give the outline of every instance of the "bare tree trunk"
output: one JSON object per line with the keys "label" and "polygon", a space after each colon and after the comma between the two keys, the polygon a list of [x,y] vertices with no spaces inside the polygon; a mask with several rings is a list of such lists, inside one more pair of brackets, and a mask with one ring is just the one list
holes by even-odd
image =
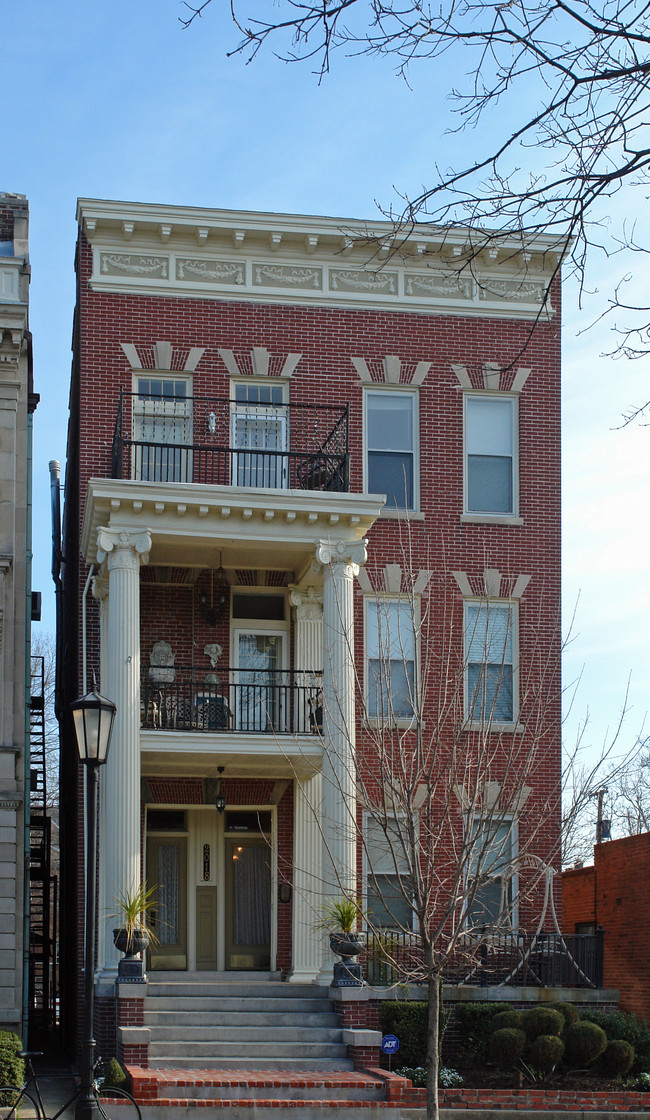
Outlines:
{"label": "bare tree trunk", "polygon": [[439,1066],[439,1024],[440,1002],[440,977],[437,973],[430,971],[428,978],[428,1017],[427,1040],[427,1081],[426,1098],[427,1120],[438,1120],[439,1116],[438,1084]]}

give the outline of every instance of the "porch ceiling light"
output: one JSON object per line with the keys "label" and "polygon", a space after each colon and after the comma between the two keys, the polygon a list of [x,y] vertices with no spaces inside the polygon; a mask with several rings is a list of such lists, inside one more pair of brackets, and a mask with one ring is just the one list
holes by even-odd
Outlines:
{"label": "porch ceiling light", "polygon": [[82,762],[91,766],[103,765],[107,759],[116,711],[116,705],[110,700],[97,693],[95,684],[93,690],[72,703],[71,707],[80,758]]}
{"label": "porch ceiling light", "polygon": [[226,801],[225,797],[222,793],[222,775],[224,770],[224,766],[220,766],[217,768],[219,776],[215,803],[217,812],[221,815],[225,811],[226,805]]}

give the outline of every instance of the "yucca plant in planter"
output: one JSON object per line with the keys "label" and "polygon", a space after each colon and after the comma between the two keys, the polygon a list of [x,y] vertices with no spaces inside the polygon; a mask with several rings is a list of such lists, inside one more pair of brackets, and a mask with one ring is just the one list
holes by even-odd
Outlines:
{"label": "yucca plant in planter", "polygon": [[152,926],[156,903],[156,886],[147,886],[146,882],[138,882],[120,891],[115,899],[116,911],[111,916],[120,923],[113,931],[113,937],[116,948],[125,955],[119,966],[120,979],[140,980],[144,978],[143,962],[135,959],[150,945],[157,945],[159,940]]}
{"label": "yucca plant in planter", "polygon": [[316,925],[317,929],[329,932],[329,941],[331,950],[343,959],[334,966],[333,986],[361,986],[361,973],[360,966],[351,960],[361,952],[364,942],[363,935],[353,931],[363,916],[361,908],[356,900],[345,896],[338,900],[328,900],[322,908],[322,915]]}

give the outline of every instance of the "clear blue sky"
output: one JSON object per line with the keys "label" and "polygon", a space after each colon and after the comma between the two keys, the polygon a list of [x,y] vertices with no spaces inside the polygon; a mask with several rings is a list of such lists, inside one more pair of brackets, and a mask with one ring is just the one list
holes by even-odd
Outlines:
{"label": "clear blue sky", "polygon": [[[471,135],[444,136],[452,120],[446,96],[449,86],[461,84],[464,55],[450,56],[445,64],[422,65],[411,76],[411,88],[397,78],[386,60],[336,57],[331,75],[319,84],[308,64],[286,65],[267,54],[249,66],[225,54],[237,41],[222,0],[215,0],[203,19],[186,32],[179,25],[180,0],[134,0],[121,6],[105,0],[16,0],[3,4],[2,74],[5,138],[1,160],[0,188],[27,194],[31,209],[31,325],[34,335],[36,389],[42,394],[35,427],[34,585],[45,593],[44,627],[52,630],[48,459],[64,459],[74,286],[75,200],[80,196],[234,208],[369,217],[399,201],[396,190],[412,194],[431,179],[431,165],[458,164],[490,142],[488,125]],[[581,594],[565,667],[567,686],[584,668],[582,684],[565,732],[571,741],[587,707],[592,711],[587,740],[598,744],[618,718],[629,673],[633,674],[626,737],[634,738],[650,705],[648,534],[650,430],[614,431],[623,410],[650,395],[649,362],[613,362],[598,355],[612,345],[605,327],[577,336],[602,305],[596,295],[581,312],[573,287],[565,290],[564,498],[565,622]],[[618,261],[601,259],[589,281],[603,293],[619,274]],[[647,288],[647,267],[639,257],[640,281]]]}

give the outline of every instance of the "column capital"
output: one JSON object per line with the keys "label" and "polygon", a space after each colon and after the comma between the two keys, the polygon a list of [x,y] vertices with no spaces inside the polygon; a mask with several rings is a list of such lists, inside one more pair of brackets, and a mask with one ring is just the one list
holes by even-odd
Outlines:
{"label": "column capital", "polygon": [[351,568],[351,575],[356,576],[359,570],[359,566],[365,564],[367,557],[367,541],[363,539],[358,541],[334,540],[329,539],[319,541],[316,548],[316,559],[322,566],[337,565],[344,565]]}
{"label": "column capital", "polygon": [[294,610],[296,620],[303,621],[322,621],[323,605],[323,593],[312,586],[299,588],[294,585],[290,587],[290,603]]}
{"label": "column capital", "polygon": [[98,542],[97,557],[99,564],[108,559],[108,570],[115,568],[129,568],[138,569],[143,564],[147,564],[152,543],[151,534],[147,531],[132,532],[104,527],[99,527],[97,538]]}

